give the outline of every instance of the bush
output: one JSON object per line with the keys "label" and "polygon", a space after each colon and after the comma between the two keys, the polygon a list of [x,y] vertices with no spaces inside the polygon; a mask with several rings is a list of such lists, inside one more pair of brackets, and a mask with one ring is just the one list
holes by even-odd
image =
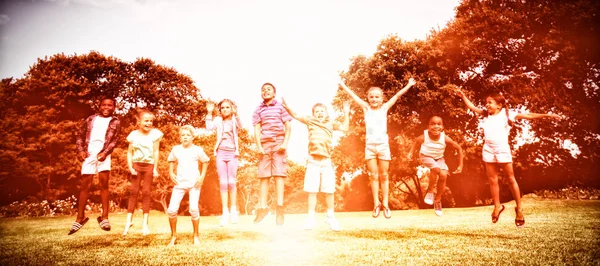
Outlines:
{"label": "bush", "polygon": [[600,197],[600,189],[590,188],[580,188],[576,186],[572,186],[558,190],[546,190],[534,191],[535,195],[542,198],[549,199],[566,199],[589,200],[598,200]]}

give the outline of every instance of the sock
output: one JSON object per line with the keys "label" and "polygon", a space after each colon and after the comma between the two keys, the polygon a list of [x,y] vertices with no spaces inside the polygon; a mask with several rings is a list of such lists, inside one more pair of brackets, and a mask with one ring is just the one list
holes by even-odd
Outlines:
{"label": "sock", "polygon": [[316,212],[314,210],[310,210],[309,212],[308,210],[308,217],[310,218],[314,218],[316,216]]}
{"label": "sock", "polygon": [[237,210],[235,205],[231,206],[231,211],[229,212],[233,213],[237,213]]}
{"label": "sock", "polygon": [[329,218],[333,218],[334,216],[334,209],[328,209],[327,211],[327,215]]}
{"label": "sock", "polygon": [[229,213],[228,209],[225,207],[224,207],[222,211],[223,216],[224,215],[228,215]]}

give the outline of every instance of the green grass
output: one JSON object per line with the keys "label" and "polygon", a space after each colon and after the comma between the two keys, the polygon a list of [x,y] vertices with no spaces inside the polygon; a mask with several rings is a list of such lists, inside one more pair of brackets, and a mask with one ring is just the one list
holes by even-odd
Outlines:
{"label": "green grass", "polygon": [[219,228],[217,217],[200,217],[202,245],[193,247],[190,216],[179,217],[178,240],[176,247],[167,247],[170,236],[167,217],[161,212],[151,212],[151,235],[144,237],[141,233],[141,214],[136,213],[134,224],[128,236],[121,237],[126,214],[114,214],[110,216],[113,230],[109,232],[102,231],[95,220],[96,215],[89,214],[91,219],[76,235],[66,235],[75,217],[28,218],[0,219],[0,265],[129,265],[133,264],[152,265],[163,264],[242,265],[378,265],[389,263],[404,265],[600,265],[600,201],[540,200],[528,198],[524,200],[526,227],[519,229],[514,226],[514,202],[505,203],[507,208],[496,225],[490,220],[491,206],[482,207],[446,209],[443,217],[438,217],[430,210],[394,211],[392,219],[370,218],[370,212],[336,213],[342,227],[341,232],[331,232],[323,221],[314,231],[303,231],[304,214],[287,214],[285,225],[280,228],[275,228],[273,216],[259,225],[253,225],[251,216],[242,216],[239,224]]}

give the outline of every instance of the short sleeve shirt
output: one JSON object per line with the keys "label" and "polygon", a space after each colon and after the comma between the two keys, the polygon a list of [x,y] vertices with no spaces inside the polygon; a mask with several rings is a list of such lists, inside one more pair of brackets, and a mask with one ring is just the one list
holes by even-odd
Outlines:
{"label": "short sleeve shirt", "polygon": [[333,123],[329,121],[325,122],[319,122],[316,118],[310,117],[307,120],[306,126],[307,124],[309,138],[308,151],[310,155],[316,155],[329,158],[331,157],[333,133]]}
{"label": "short sleeve shirt", "polygon": [[261,126],[261,143],[270,142],[283,142],[285,135],[285,122],[292,120],[292,118],[282,105],[274,99],[270,104],[261,103],[261,105],[257,107],[253,114],[252,121],[253,126],[260,124]]}
{"label": "short sleeve shirt", "polygon": [[176,171],[178,183],[178,186],[183,187],[193,187],[196,182],[196,178],[200,177],[199,162],[205,163],[209,161],[209,158],[201,147],[192,144],[186,148],[181,145],[177,145],[173,147],[168,157],[168,162],[177,162],[177,167]]}
{"label": "short sleeve shirt", "polygon": [[144,134],[138,130],[132,131],[126,138],[129,143],[133,146],[133,150],[132,161],[135,162],[154,164],[156,158],[154,158],[154,142],[162,138],[163,134],[160,130],[153,128],[148,134]]}

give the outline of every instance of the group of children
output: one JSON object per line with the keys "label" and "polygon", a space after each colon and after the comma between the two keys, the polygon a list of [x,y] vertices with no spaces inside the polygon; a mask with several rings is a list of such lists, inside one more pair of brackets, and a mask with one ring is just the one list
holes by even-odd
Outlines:
{"label": "group of children", "polygon": [[[317,102],[313,107],[311,116],[298,115],[283,101],[275,100],[276,90],[274,84],[266,83],[261,86],[262,103],[256,108],[252,116],[255,140],[259,156],[257,177],[260,181],[259,202],[254,223],[260,223],[269,214],[268,195],[270,179],[275,178],[276,203],[275,214],[277,225],[284,225],[284,182],[287,175],[287,148],[291,130],[291,120],[296,119],[307,126],[309,142],[304,188],[308,195],[308,216],[305,229],[313,229],[316,224],[315,210],[318,192],[326,193],[326,221],[332,231],[340,230],[339,224],[334,215],[335,174],[331,160],[334,130],[348,131],[350,102],[343,103],[343,122],[337,122],[329,117],[326,106]],[[505,207],[499,201],[498,168],[503,168],[515,201],[515,226],[522,227],[525,222],[522,210],[519,188],[512,169],[512,158],[508,137],[511,124],[515,119],[560,118],[551,114],[519,113],[508,111],[505,98],[499,94],[493,94],[486,98],[486,109],[482,110],[473,104],[460,89],[456,91],[470,110],[485,117],[481,125],[484,129],[485,141],[482,153],[494,203],[491,222],[496,223]],[[115,99],[102,99],[98,114],[88,117],[77,139],[77,146],[82,163],[82,184],[78,204],[78,214],[69,234],[77,232],[89,219],[83,214],[94,174],[98,174],[101,183],[102,215],[96,219],[103,230],[109,231],[111,227],[108,218],[108,181],[110,174],[110,155],[116,145],[120,130],[120,120],[114,116]],[[391,155],[387,130],[387,112],[416,82],[411,78],[405,86],[385,103],[382,88],[372,86],[367,92],[367,101],[363,100],[340,80],[339,85],[363,109],[366,132],[365,156],[374,202],[373,217],[378,217],[382,213],[388,220],[392,215],[389,205],[389,176],[388,171]],[[167,212],[172,234],[169,245],[175,245],[177,216],[180,203],[185,193],[189,193],[190,209],[194,233],[194,245],[199,243],[198,225],[200,188],[206,174],[209,158],[202,148],[193,144],[197,129],[189,125],[179,128],[180,144],[173,147],[168,157],[169,165],[169,175],[174,184],[170,202]],[[152,179],[160,174],[157,170],[162,132],[153,127],[154,114],[142,109],[138,114],[138,128],[128,135],[127,161],[130,173],[130,190],[127,218],[123,236],[127,234],[133,223],[133,213],[137,203],[138,193],[142,182],[143,235],[149,234],[148,216],[151,200]],[[219,178],[222,208],[221,225],[238,222],[238,211],[236,207],[236,176],[239,152],[238,130],[242,128],[236,106],[231,100],[225,99],[216,105],[219,115],[213,118],[214,104],[208,103],[205,129],[215,131],[217,139],[213,152],[216,157],[216,165]],[[422,165],[430,169],[429,182],[424,202],[433,206],[436,215],[442,215],[441,199],[449,171],[443,157],[446,146],[450,145],[458,151],[459,164],[453,173],[461,173],[463,164],[462,148],[455,141],[445,135],[442,118],[434,115],[429,121],[427,129],[415,141],[407,157],[411,159],[418,148],[418,159]],[[383,196],[380,202],[379,190]]]}

